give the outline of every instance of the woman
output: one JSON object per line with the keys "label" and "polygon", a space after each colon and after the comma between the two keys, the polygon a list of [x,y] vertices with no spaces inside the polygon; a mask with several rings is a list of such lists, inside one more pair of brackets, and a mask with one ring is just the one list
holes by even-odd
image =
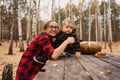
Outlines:
{"label": "woman", "polygon": [[[17,71],[16,76],[16,80],[33,80],[33,79],[35,76],[41,69],[45,64],[48,59],[54,59],[54,60],[58,59],[58,58],[62,53],[68,44],[74,43],[74,38],[72,37],[68,37],[58,48],[54,49],[54,47],[52,45],[52,41],[51,41],[54,36],[56,36],[56,35],[58,32],[58,28],[59,28],[57,23],[56,22],[51,20],[52,21],[49,21],[45,24],[43,28],[44,28],[44,31],[35,38],[34,39],[28,47],[24,53],[20,61]],[[40,62],[42,63],[39,63],[34,60],[37,60],[33,58],[36,56],[41,54],[44,58],[45,56],[46,61],[44,63]]]}

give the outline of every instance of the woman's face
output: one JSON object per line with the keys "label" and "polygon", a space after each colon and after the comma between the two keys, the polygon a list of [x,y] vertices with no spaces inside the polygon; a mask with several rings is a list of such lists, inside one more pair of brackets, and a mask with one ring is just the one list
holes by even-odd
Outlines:
{"label": "woman's face", "polygon": [[45,31],[48,35],[52,37],[56,36],[56,35],[58,32],[59,28],[57,23],[55,22],[50,22],[49,25]]}

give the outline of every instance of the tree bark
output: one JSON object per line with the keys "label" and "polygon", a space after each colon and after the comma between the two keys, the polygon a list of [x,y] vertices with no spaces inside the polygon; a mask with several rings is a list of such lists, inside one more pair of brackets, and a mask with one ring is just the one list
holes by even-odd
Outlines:
{"label": "tree bark", "polygon": [[13,24],[10,31],[10,36],[9,47],[8,54],[11,55],[13,54]]}
{"label": "tree bark", "polygon": [[106,50],[106,44],[107,40],[106,35],[106,9],[105,0],[104,1],[104,47]]}
{"label": "tree bark", "polygon": [[110,2],[109,0],[108,3],[108,10],[107,19],[108,31],[108,45],[110,49],[111,53],[112,51],[112,33],[111,20],[111,10],[110,5],[111,7]]}
{"label": "tree bark", "polygon": [[21,15],[20,17],[21,14],[20,9],[21,9],[19,5],[18,7],[18,24],[19,36],[19,44],[20,52],[24,52],[23,37],[22,34],[22,30],[21,19]]}
{"label": "tree bark", "polygon": [[2,38],[2,6],[0,6],[0,47],[2,44],[1,45]]}
{"label": "tree bark", "polygon": [[5,65],[5,66],[3,70],[2,76],[2,80],[13,80],[13,64],[9,64]]}

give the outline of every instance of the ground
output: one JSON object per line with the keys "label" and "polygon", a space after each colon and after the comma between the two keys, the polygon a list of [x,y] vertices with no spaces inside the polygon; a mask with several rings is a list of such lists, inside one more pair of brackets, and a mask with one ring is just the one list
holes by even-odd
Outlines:
{"label": "ground", "polygon": [[[19,63],[21,57],[23,53],[24,52],[19,52],[19,48],[17,45],[17,48],[15,42],[13,45],[13,55],[8,55],[8,51],[9,43],[10,42],[4,41],[2,42],[2,46],[0,46],[0,80],[1,80],[3,69],[5,65],[6,64],[10,63],[11,64],[12,62],[13,66],[13,76],[15,79],[15,75],[17,67]],[[108,54],[111,53],[113,54],[116,55],[120,56],[120,42],[116,42],[118,43],[113,43],[113,47],[112,45],[113,50],[114,51],[110,52],[110,49],[108,47],[105,49],[104,49],[104,45],[101,46],[103,46],[102,50],[108,53]],[[26,43],[25,41],[24,44]],[[25,48],[26,50],[26,47]]]}

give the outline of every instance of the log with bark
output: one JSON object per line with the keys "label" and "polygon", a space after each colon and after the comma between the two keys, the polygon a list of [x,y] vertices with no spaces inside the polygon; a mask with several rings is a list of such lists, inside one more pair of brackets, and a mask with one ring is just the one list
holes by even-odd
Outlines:
{"label": "log with bark", "polygon": [[102,47],[99,42],[89,41],[91,42],[87,41],[84,41],[80,42],[80,45],[82,54],[93,55],[98,52],[101,51]]}
{"label": "log with bark", "polygon": [[12,72],[13,68],[13,64],[6,64],[3,70],[2,76],[2,80],[13,80],[13,70]]}

